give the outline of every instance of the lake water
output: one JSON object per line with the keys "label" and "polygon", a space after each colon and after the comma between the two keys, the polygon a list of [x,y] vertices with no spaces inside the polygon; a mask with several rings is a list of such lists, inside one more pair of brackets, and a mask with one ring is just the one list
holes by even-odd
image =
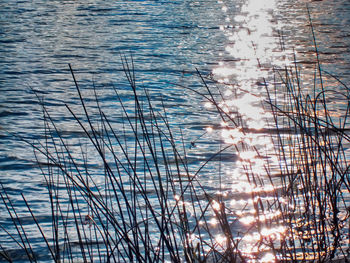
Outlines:
{"label": "lake water", "polygon": [[[23,193],[31,202],[44,221],[49,217],[50,211],[44,201],[47,196],[45,182],[36,163],[32,147],[15,138],[16,134],[31,141],[41,139],[44,132],[42,110],[32,89],[44,100],[58,127],[73,144],[79,144],[80,134],[64,104],[71,105],[72,109],[82,115],[79,99],[67,64],[71,64],[88,105],[93,105],[93,83],[96,88],[107,115],[117,119],[123,117],[115,108],[112,83],[120,93],[126,105],[133,105],[133,97],[123,71],[121,59],[124,55],[134,62],[136,79],[139,86],[147,88],[154,105],[160,109],[163,98],[170,123],[176,130],[175,135],[180,136],[178,128],[182,129],[185,147],[194,162],[207,159],[218,149],[225,139],[220,136],[220,120],[203,98],[183,86],[203,92],[204,86],[196,72],[197,68],[202,74],[223,83],[232,84],[224,91],[227,98],[238,89],[248,91],[250,95],[241,94],[229,105],[243,116],[249,128],[260,129],[265,128],[265,112],[260,109],[264,92],[263,77],[268,81],[272,79],[271,68],[290,65],[295,52],[298,61],[304,62],[305,83],[312,83],[312,70],[315,64],[314,49],[306,6],[309,4],[323,69],[335,75],[348,84],[350,80],[350,2],[346,0],[302,1],[272,0],[166,1],[96,1],[1,1],[0,6],[0,146],[0,181],[25,220],[25,208],[19,193]],[[227,175],[223,180],[222,184],[233,185],[242,179],[235,177],[237,155],[230,153],[222,158],[222,171]],[[0,208],[0,224],[11,232],[14,228],[2,202]],[[0,229],[0,245],[7,249],[15,247],[13,242],[4,231]],[[209,168],[204,180],[216,183],[215,166]],[[256,139],[257,143],[263,145],[265,135],[263,130]],[[327,85],[337,88],[339,84],[326,76]],[[214,129],[214,137],[207,130],[208,126]],[[239,195],[242,189],[236,189]]]}

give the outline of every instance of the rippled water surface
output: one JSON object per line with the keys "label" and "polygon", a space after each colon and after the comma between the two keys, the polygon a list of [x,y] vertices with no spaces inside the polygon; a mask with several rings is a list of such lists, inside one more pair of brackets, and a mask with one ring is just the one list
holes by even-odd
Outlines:
{"label": "rippled water surface", "polygon": [[[125,105],[134,105],[133,96],[124,74],[121,58],[125,56],[129,61],[133,60],[137,84],[148,89],[151,99],[159,109],[163,100],[171,126],[183,129],[185,147],[188,151],[190,161],[196,167],[220,148],[221,143],[233,143],[220,132],[220,120],[203,98],[183,86],[200,91],[204,86],[196,73],[196,68],[203,74],[220,82],[231,84],[222,92],[229,103],[225,106],[243,115],[248,128],[260,130],[251,139],[259,147],[266,146],[265,133],[267,113],[261,107],[265,90],[263,80],[272,81],[272,68],[292,65],[295,53],[297,61],[302,62],[301,71],[305,71],[305,85],[312,84],[315,61],[314,46],[306,6],[308,2],[323,70],[338,77],[347,85],[350,80],[350,4],[347,0],[302,1],[273,0],[165,1],[89,1],[1,1],[0,6],[0,133],[0,181],[13,201],[26,224],[33,224],[30,218],[24,216],[25,207],[19,193],[28,196],[44,225],[50,221],[48,204],[43,201],[47,196],[47,191],[31,146],[21,141],[15,134],[30,141],[41,139],[44,132],[42,110],[33,91],[44,100],[59,129],[75,148],[85,137],[78,130],[64,104],[70,105],[78,114],[82,114],[78,95],[67,64],[71,64],[88,105],[94,106],[94,85],[105,113],[118,123],[122,115],[115,106],[116,99],[113,87],[117,89]],[[225,174],[222,184],[231,190],[233,207],[237,207],[248,190],[239,174],[237,159],[243,160],[253,158],[249,153],[239,156],[234,152],[221,157],[220,172]],[[220,190],[210,185],[218,186],[218,167],[214,165],[204,177],[213,192]],[[1,203],[0,224],[12,231],[9,216]],[[0,229],[0,245],[8,249],[12,248],[12,240]],[[325,82],[328,86],[343,89],[330,75],[324,74]],[[240,221],[243,225],[251,219],[247,216]],[[90,166],[99,167],[100,163],[96,160]],[[210,136],[211,129],[220,136]],[[38,249],[43,245],[37,242]]]}

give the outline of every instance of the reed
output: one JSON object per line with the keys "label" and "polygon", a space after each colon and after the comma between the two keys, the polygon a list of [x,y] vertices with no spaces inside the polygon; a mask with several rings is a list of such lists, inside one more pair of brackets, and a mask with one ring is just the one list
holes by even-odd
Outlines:
{"label": "reed", "polygon": [[277,133],[275,139],[281,167],[283,195],[287,201],[282,211],[287,217],[283,219],[289,230],[290,239],[287,248],[290,252],[288,257],[293,261],[304,261],[311,260],[324,262],[332,260],[336,257],[349,258],[349,194],[348,155],[347,151],[349,144],[348,126],[349,102],[349,88],[340,82],[337,89],[330,89],[325,87],[322,75],[328,72],[322,71],[317,59],[313,87],[304,87],[300,78],[299,66],[296,62],[294,69],[286,68],[278,72],[282,84],[275,86],[275,94],[281,87],[285,90],[284,95],[283,106],[269,90],[269,103],[274,116]]}
{"label": "reed", "polygon": [[[93,110],[87,106],[71,66],[70,68],[84,115],[79,117],[69,105],[65,106],[88,141],[80,144],[80,149],[72,149],[69,140],[65,139],[42,100],[38,95],[43,110],[45,135],[42,141],[35,143],[21,139],[32,146],[46,183],[51,210],[51,219],[49,230],[44,230],[25,196],[21,196],[53,262],[74,262],[82,260],[84,262],[183,262],[205,262],[225,257],[218,249],[219,245],[214,239],[207,221],[208,213],[213,213],[212,198],[205,191],[197,177],[204,165],[194,173],[189,171],[183,142],[175,139],[164,108],[160,111],[153,108],[149,95],[145,89],[141,95],[136,86],[133,64],[122,58],[124,71],[134,97],[134,104],[132,108],[125,106],[116,88],[115,97],[122,112],[122,118],[116,122],[110,119],[106,115],[95,91],[95,106]],[[0,195],[16,230],[16,235],[8,234],[31,262],[40,261],[41,256],[36,253],[31,239],[6,190],[3,185]],[[99,168],[97,174],[89,164],[89,154],[99,158]],[[13,262],[11,251],[2,248],[1,256],[9,262]],[[230,252],[230,259],[240,254]],[[221,218],[226,219],[223,212]],[[92,152],[87,153],[85,148]]]}
{"label": "reed", "polygon": [[[274,117],[274,125],[278,131],[275,139],[281,167],[283,195],[287,201],[282,211],[285,216],[284,222],[289,228],[289,241],[285,251],[288,251],[288,259],[295,261],[313,261],[326,262],[341,258],[347,263],[349,259],[349,220],[350,212],[349,208],[350,178],[348,173],[349,121],[349,88],[337,77],[323,70],[319,58],[318,49],[312,23],[310,17],[310,22],[314,46],[314,52],[315,62],[313,84],[307,86],[303,84],[301,65],[294,61],[294,67],[276,70],[280,84],[275,84],[273,90],[268,90],[269,104]],[[335,88],[328,88],[325,79],[338,83]],[[284,91],[283,105],[276,94],[282,90]]]}

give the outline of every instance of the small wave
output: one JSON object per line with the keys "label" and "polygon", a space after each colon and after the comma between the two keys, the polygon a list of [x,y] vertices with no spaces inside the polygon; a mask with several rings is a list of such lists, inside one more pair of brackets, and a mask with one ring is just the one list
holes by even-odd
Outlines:
{"label": "small wave", "polygon": [[30,115],[26,112],[20,112],[6,111],[7,110],[0,112],[0,117],[18,116],[25,116]]}

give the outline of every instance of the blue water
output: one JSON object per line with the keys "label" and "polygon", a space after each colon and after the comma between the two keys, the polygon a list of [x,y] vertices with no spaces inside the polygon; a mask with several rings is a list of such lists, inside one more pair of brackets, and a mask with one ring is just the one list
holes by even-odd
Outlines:
{"label": "blue water", "polygon": [[[56,121],[63,124],[65,132],[73,132],[69,122],[65,122],[64,118],[69,116],[63,104],[77,105],[77,94],[69,71],[68,62],[72,65],[81,87],[91,93],[92,82],[95,82],[101,98],[107,105],[115,102],[107,100],[113,92],[111,86],[112,82],[120,90],[130,90],[122,70],[121,55],[125,55],[129,60],[133,57],[138,83],[152,91],[155,99],[161,94],[168,103],[169,113],[178,111],[187,119],[191,118],[182,109],[191,106],[188,91],[174,87],[171,83],[178,83],[185,71],[194,72],[196,66],[205,73],[210,72],[211,66],[217,62],[216,55],[224,44],[224,34],[219,30],[220,6],[214,1],[197,3],[190,1],[89,1],[36,1],[13,1],[1,4],[1,29],[2,33],[0,50],[1,116],[0,125],[2,133],[1,147],[2,163],[2,181],[28,181],[20,179],[30,176],[37,178],[37,171],[32,169],[33,159],[31,148],[16,140],[8,133],[16,133],[36,140],[42,131],[41,119],[42,113],[36,97],[31,93],[31,88],[44,97],[50,109],[54,109]],[[19,186],[22,191],[27,187]]]}
{"label": "blue water", "polygon": [[[31,141],[41,139],[43,134],[42,110],[32,89],[43,99],[61,131],[75,143],[82,137],[73,124],[64,104],[68,104],[81,115],[78,98],[68,65],[70,63],[87,100],[93,98],[93,82],[108,115],[118,119],[122,116],[114,109],[115,98],[111,97],[114,92],[111,83],[117,88],[126,104],[132,105],[133,99],[122,68],[121,56],[134,61],[137,84],[148,89],[155,104],[159,106],[162,97],[172,125],[183,128],[187,147],[205,131],[205,126],[218,124],[217,116],[208,116],[203,107],[203,98],[175,84],[197,88],[204,87],[195,72],[197,68],[204,75],[209,75],[221,63],[231,66],[242,66],[241,54],[232,54],[225,49],[234,42],[228,35],[243,26],[236,16],[245,14],[241,9],[249,0],[216,1],[212,0],[196,1],[189,0],[173,1],[164,0],[158,1],[93,1],[4,1],[0,2],[0,181],[15,204],[19,205],[19,216],[23,215],[25,208],[18,193],[23,193],[33,203],[37,213],[41,215],[43,224],[49,222],[48,204],[42,202],[47,192],[31,146],[13,136],[18,135]],[[326,69],[346,82],[350,80],[350,3],[345,0],[311,2],[310,5],[321,56],[321,61]],[[277,28],[283,32],[286,48],[290,50],[297,49],[300,61],[309,60],[312,43],[305,5],[299,1],[276,0],[276,8],[269,11],[275,21],[280,21],[273,37],[278,37]],[[2,203],[0,209],[0,223],[12,231],[9,217]],[[8,249],[14,248],[10,238],[0,229],[0,244]],[[198,152],[204,159],[210,155],[210,140],[205,146],[199,147]],[[34,224],[29,220],[23,219],[27,225]],[[212,142],[220,141],[217,137]]]}

